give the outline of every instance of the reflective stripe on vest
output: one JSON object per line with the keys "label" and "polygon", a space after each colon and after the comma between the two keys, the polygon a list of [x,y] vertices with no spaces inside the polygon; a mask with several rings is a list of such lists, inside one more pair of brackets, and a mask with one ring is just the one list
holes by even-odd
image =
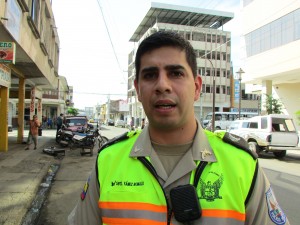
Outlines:
{"label": "reflective stripe on vest", "polygon": [[[126,140],[115,144],[105,149],[99,154],[97,162],[102,167],[98,168],[98,177],[100,184],[100,192],[99,207],[101,211],[102,220],[104,224],[167,224],[167,205],[163,190],[159,183],[144,165],[139,160],[129,157],[130,151],[135,142],[138,134]],[[245,202],[254,174],[256,162],[250,155],[230,145],[225,143],[213,134],[206,134],[217,159],[222,158],[219,162],[209,163],[205,168],[201,176],[196,189],[202,210],[202,216],[199,220],[199,224],[229,225],[242,225],[245,221]],[[181,224],[175,220],[172,215],[172,225]],[[128,154],[128,158],[123,156]],[[192,173],[191,177],[195,177]]]}
{"label": "reflective stripe on vest", "polygon": [[144,203],[124,202],[99,202],[99,206],[101,209],[102,215],[104,215],[102,218],[104,224],[166,224],[167,207],[163,206],[159,206],[151,204]]}

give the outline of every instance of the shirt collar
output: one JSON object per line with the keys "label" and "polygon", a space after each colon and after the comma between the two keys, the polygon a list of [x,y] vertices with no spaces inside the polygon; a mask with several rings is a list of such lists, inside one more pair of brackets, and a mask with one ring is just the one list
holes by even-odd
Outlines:
{"label": "shirt collar", "polygon": [[[194,139],[194,142],[191,149],[194,161],[202,161],[213,162],[217,161],[214,153],[209,143],[207,136],[206,136],[204,131],[198,120],[197,121],[198,128]],[[146,157],[150,156],[152,148],[151,141],[149,134],[148,126],[146,126],[140,134],[132,148],[130,155],[130,157]]]}

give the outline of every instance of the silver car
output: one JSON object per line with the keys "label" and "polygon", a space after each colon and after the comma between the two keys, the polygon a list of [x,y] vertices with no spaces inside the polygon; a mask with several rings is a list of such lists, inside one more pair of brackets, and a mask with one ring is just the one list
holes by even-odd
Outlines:
{"label": "silver car", "polygon": [[124,120],[117,120],[115,123],[115,127],[120,127],[125,128],[126,124]]}

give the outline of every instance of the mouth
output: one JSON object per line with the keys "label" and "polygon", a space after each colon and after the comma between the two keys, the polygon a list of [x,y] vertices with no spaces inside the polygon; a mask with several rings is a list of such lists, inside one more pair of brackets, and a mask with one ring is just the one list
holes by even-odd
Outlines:
{"label": "mouth", "polygon": [[157,103],[156,101],[155,108],[160,109],[165,109],[163,110],[171,109],[177,106],[176,105],[174,102],[168,101],[158,101]]}

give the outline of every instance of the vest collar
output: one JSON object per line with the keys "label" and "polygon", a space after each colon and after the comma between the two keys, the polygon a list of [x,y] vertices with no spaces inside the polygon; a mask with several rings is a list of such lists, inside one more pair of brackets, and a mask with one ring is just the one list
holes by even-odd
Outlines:
{"label": "vest collar", "polygon": [[[217,161],[214,153],[209,143],[207,136],[206,136],[204,131],[198,120],[197,121],[198,127],[192,147],[192,156],[194,161],[202,161],[213,162]],[[130,157],[149,157],[151,154],[152,149],[151,140],[149,134],[148,126],[146,126],[140,134],[132,148],[130,153]]]}

